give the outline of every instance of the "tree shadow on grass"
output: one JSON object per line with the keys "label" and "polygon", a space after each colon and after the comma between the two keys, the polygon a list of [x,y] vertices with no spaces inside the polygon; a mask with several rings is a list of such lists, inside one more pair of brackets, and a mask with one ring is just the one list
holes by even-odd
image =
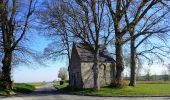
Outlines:
{"label": "tree shadow on grass", "polygon": [[34,96],[32,97],[41,96],[47,96],[59,94],[60,92],[56,89],[51,86],[52,87],[45,87],[36,89],[36,88],[30,85],[24,84],[21,85],[21,84],[17,86],[16,87],[13,91],[17,94],[12,95],[8,95],[0,96],[0,98],[16,97],[27,97]]}

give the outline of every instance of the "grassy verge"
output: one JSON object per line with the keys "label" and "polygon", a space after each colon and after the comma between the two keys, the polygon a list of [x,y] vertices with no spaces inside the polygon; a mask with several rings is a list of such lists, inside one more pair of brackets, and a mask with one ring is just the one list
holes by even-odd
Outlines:
{"label": "grassy verge", "polygon": [[11,91],[0,89],[0,96],[4,95],[8,95]]}
{"label": "grassy verge", "polygon": [[57,84],[54,84],[54,87],[59,90],[63,91],[64,90],[68,90],[69,92],[69,84],[67,83],[62,84],[64,85],[59,85],[59,83],[55,83]]}
{"label": "grassy verge", "polygon": [[17,83],[16,82],[15,87],[13,91],[19,93],[24,93],[25,94],[33,92],[35,90],[35,86],[30,84],[22,83]]}
{"label": "grassy verge", "polygon": [[55,85],[56,88],[61,90],[62,92],[66,93],[82,95],[86,95],[101,96],[170,96],[170,82],[138,82],[137,86],[134,87],[126,86],[122,88],[114,88],[107,86],[103,87],[102,86],[100,91],[95,91],[92,89],[87,89],[81,90],[83,89],[75,90],[70,90],[72,89],[68,87],[68,84],[60,85]]}
{"label": "grassy verge", "polygon": [[41,82],[36,82],[34,83],[29,83],[29,85],[31,85],[35,87],[39,87],[45,85],[47,83]]}
{"label": "grassy verge", "polygon": [[12,90],[8,90],[0,89],[0,95],[6,95],[19,93],[26,94],[33,92],[35,90],[35,86],[30,84],[22,83],[15,83],[14,85],[14,89]]}

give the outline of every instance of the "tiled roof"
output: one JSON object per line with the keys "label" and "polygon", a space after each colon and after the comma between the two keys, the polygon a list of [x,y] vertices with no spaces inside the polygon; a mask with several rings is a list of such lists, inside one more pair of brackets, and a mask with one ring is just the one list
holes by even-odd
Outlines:
{"label": "tiled roof", "polygon": [[[78,54],[80,58],[81,61],[89,62],[93,62],[94,60],[94,56],[90,49],[90,47],[82,43],[76,43],[75,46],[78,52]],[[112,59],[111,55],[106,48],[107,47],[101,46],[100,45],[99,52],[99,61],[102,62],[112,62],[113,61],[113,57]]]}

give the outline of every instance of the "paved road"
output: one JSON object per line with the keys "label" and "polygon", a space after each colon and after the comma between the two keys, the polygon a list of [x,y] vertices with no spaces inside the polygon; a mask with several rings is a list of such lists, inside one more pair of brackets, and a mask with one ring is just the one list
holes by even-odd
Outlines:
{"label": "paved road", "polygon": [[37,87],[35,92],[34,92],[30,95],[36,95],[34,96],[41,95],[46,95],[51,94],[49,95],[54,94],[58,94],[59,92],[54,88],[52,83],[49,83],[40,87]]}
{"label": "paved road", "polygon": [[61,94],[51,85],[53,84],[48,84],[39,88],[33,93],[29,95],[20,95],[13,97],[0,97],[0,100],[170,100],[170,97],[97,97],[85,96],[69,95]]}
{"label": "paved road", "polygon": [[96,97],[84,96],[68,95],[56,94],[52,94],[54,95],[38,95],[34,96],[36,95],[31,96],[27,96],[15,97],[4,98],[0,98],[0,100],[170,100],[170,97]]}

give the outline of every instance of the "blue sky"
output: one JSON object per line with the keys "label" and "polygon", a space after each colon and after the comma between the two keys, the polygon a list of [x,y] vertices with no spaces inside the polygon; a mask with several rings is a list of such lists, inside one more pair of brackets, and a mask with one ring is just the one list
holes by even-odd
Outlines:
{"label": "blue sky", "polygon": [[[47,63],[45,63],[49,66],[44,66],[37,64],[33,63],[29,65],[18,65],[17,67],[13,69],[12,76],[14,81],[17,82],[38,82],[49,81],[58,80],[58,71],[60,67],[66,67],[67,65],[67,63],[65,59],[59,59],[55,61],[47,61]],[[30,43],[31,48],[39,51],[43,51],[44,48],[48,45],[49,41],[42,36],[37,35],[39,34],[32,34],[31,37],[32,37],[29,43]],[[151,72],[153,75],[158,74],[162,74],[162,73],[165,68],[160,64],[155,64],[150,67],[151,68]],[[125,74],[129,72],[126,69],[124,72]],[[146,69],[148,67],[149,67],[148,65],[144,65]],[[142,74],[146,74],[144,73],[147,71],[143,70]]]}
{"label": "blue sky", "polygon": [[[47,61],[46,64],[47,65],[49,66],[44,66],[34,63],[34,62],[29,65],[26,65],[24,64],[16,66],[17,67],[13,69],[12,74],[13,80],[16,82],[35,82],[50,81],[57,80],[58,72],[59,68],[62,67],[66,67],[66,61],[64,60],[59,59],[56,61]],[[45,37],[38,35],[38,33],[34,34],[36,33],[30,33],[30,36],[28,37],[32,38],[29,40],[29,44],[27,45],[29,45],[31,49],[33,49],[37,51],[43,51],[44,48],[48,45],[49,41]]]}
{"label": "blue sky", "polygon": [[47,64],[50,66],[46,67],[42,66],[38,66],[30,67],[33,65],[27,66],[22,65],[18,67],[13,70],[13,78],[15,82],[35,82],[50,81],[57,80],[58,71],[61,66],[62,68],[64,64],[62,63],[57,62],[55,63],[51,63]]}
{"label": "blue sky", "polygon": [[[35,82],[50,81],[57,80],[58,78],[58,71],[60,67],[66,67],[67,65],[67,61],[66,63],[65,59],[59,59],[56,61],[47,61],[45,64],[49,66],[44,66],[37,64],[34,62],[28,65],[23,65],[25,64],[17,65],[14,69],[13,67],[12,74],[12,79],[16,82]],[[32,49],[41,52],[43,52],[44,48],[50,43],[50,40],[39,34],[38,28],[35,28],[38,26],[36,22],[35,24],[33,21],[33,25],[34,23],[36,27],[32,27],[35,29],[31,29],[27,34],[26,38],[30,39],[25,43]],[[45,0],[38,0],[38,5],[42,3]]]}
{"label": "blue sky", "polygon": [[[46,64],[49,66],[47,67],[33,63],[29,65],[19,65],[15,68],[13,70],[12,75],[15,82],[35,82],[50,81],[57,80],[58,72],[59,68],[62,67],[66,67],[67,65],[67,63],[65,59],[54,61],[48,61]],[[37,50],[38,51],[43,51],[43,49],[51,42],[44,37],[37,34],[39,33],[35,32],[31,32],[29,36],[30,37],[29,46],[33,49]],[[164,66],[163,68],[161,64],[155,64],[151,66],[151,73],[154,74],[162,74],[162,72],[165,68]],[[149,66],[146,63],[145,68]],[[143,74],[145,74],[145,72],[143,69]],[[128,72],[127,71],[126,69],[124,73]],[[38,1],[42,1],[44,0],[40,0]]]}

